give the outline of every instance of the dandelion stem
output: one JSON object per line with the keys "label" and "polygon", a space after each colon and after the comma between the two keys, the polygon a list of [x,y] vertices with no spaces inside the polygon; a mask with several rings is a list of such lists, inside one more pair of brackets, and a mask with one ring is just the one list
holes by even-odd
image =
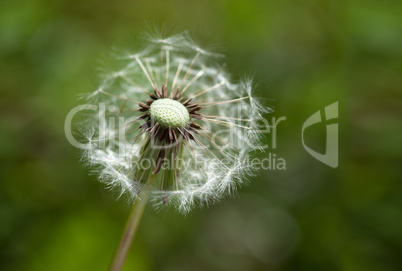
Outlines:
{"label": "dandelion stem", "polygon": [[[145,189],[145,193],[141,200],[137,200],[135,204],[132,206],[129,217],[126,224],[124,232],[121,238],[120,242],[116,251],[112,262],[110,266],[109,271],[121,271],[123,267],[125,260],[130,248],[143,213],[148,200],[149,192],[150,188],[146,185]],[[152,174],[149,179],[148,184],[150,183],[155,175]]]}

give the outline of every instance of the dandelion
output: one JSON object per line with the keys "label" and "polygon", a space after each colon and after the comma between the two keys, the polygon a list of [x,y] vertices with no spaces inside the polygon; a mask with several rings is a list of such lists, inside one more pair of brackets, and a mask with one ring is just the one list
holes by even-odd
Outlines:
{"label": "dandelion", "polygon": [[[222,66],[216,64],[222,57],[202,49],[193,42],[187,33],[166,38],[152,37],[147,38],[148,43],[144,50],[137,52],[126,51],[117,55],[112,69],[102,71],[102,80],[98,88],[88,95],[88,99],[100,106],[98,112],[89,115],[82,126],[87,139],[84,155],[84,159],[103,183],[134,201],[141,200],[133,212],[126,230],[133,234],[146,201],[150,202],[158,208],[170,206],[185,214],[197,205],[206,205],[218,201],[223,195],[231,193],[255,173],[254,165],[249,163],[249,154],[257,148],[260,137],[258,131],[262,114],[268,112],[251,94],[252,84],[250,80],[238,83],[233,82]],[[129,245],[122,240],[117,255],[121,256]],[[119,270],[117,266],[110,270]]]}

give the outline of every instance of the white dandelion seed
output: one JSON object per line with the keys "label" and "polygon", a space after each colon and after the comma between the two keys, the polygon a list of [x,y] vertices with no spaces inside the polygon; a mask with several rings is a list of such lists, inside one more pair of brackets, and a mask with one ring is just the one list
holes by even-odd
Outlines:
{"label": "white dandelion seed", "polygon": [[199,48],[186,33],[165,38],[151,38],[146,49],[140,52],[127,52],[117,57],[115,70],[104,73],[98,88],[89,95],[89,100],[95,101],[104,108],[104,112],[93,114],[81,125],[87,128],[87,148],[84,153],[84,158],[98,176],[99,180],[111,188],[118,188],[121,195],[126,195],[133,199],[141,197],[145,187],[149,187],[149,199],[157,206],[173,206],[185,213],[197,204],[209,204],[217,201],[224,195],[232,192],[256,171],[249,161],[249,154],[258,143],[258,123],[264,113],[269,112],[252,95],[252,84],[250,80],[234,84],[222,67],[215,64],[221,57]]}

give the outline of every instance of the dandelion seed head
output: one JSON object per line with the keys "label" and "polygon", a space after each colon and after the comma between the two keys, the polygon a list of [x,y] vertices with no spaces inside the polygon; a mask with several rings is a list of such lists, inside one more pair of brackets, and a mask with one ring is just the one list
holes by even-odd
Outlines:
{"label": "dandelion seed head", "polygon": [[[118,197],[127,196],[131,201],[140,198],[146,186],[152,186],[150,199],[156,207],[170,206],[186,214],[194,207],[213,204],[225,195],[234,193],[239,186],[247,181],[256,171],[255,165],[249,163],[249,155],[253,150],[258,149],[260,121],[265,113],[270,112],[252,95],[253,85],[251,80],[233,81],[222,65],[215,65],[221,56],[203,49],[192,40],[188,33],[164,37],[155,34],[146,36],[148,44],[145,49],[135,52],[127,51],[115,56],[116,62],[112,69],[102,69],[101,81],[96,89],[86,97],[98,106],[98,111],[88,115],[86,120],[81,123],[81,131],[85,134],[86,142],[83,158],[100,180],[109,188],[118,191]],[[153,177],[152,184],[146,181]]]}

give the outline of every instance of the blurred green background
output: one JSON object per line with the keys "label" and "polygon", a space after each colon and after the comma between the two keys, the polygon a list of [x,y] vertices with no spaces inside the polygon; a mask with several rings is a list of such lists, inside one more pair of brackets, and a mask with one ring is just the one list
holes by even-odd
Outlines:
{"label": "blurred green background", "polygon": [[[287,118],[278,125],[277,146],[261,156],[273,153],[286,160],[286,170],[265,170],[235,197],[226,198],[219,204],[193,212],[186,217],[171,211],[158,213],[151,208],[147,209],[124,270],[320,270],[375,271],[402,270],[402,122],[402,2],[394,0],[376,1],[365,0],[335,1],[313,0],[299,1],[235,0],[185,1],[181,0],[155,1],[1,0],[0,5],[0,160],[0,270],[106,270],[122,232],[129,208],[123,200],[118,201],[81,166],[79,150],[69,145],[64,134],[64,121],[69,110],[81,103],[76,95],[90,90],[96,74],[97,61],[115,45],[124,46],[150,25],[159,28],[189,30],[197,40],[226,54],[227,70],[237,77],[245,73],[255,76],[260,96],[265,98],[264,103],[276,109],[271,116]],[[301,127],[308,116],[337,101],[339,105],[340,154],[338,168],[333,169],[317,161],[305,151],[301,143]],[[311,128],[306,138],[313,149],[324,151],[325,128],[324,124]]]}

